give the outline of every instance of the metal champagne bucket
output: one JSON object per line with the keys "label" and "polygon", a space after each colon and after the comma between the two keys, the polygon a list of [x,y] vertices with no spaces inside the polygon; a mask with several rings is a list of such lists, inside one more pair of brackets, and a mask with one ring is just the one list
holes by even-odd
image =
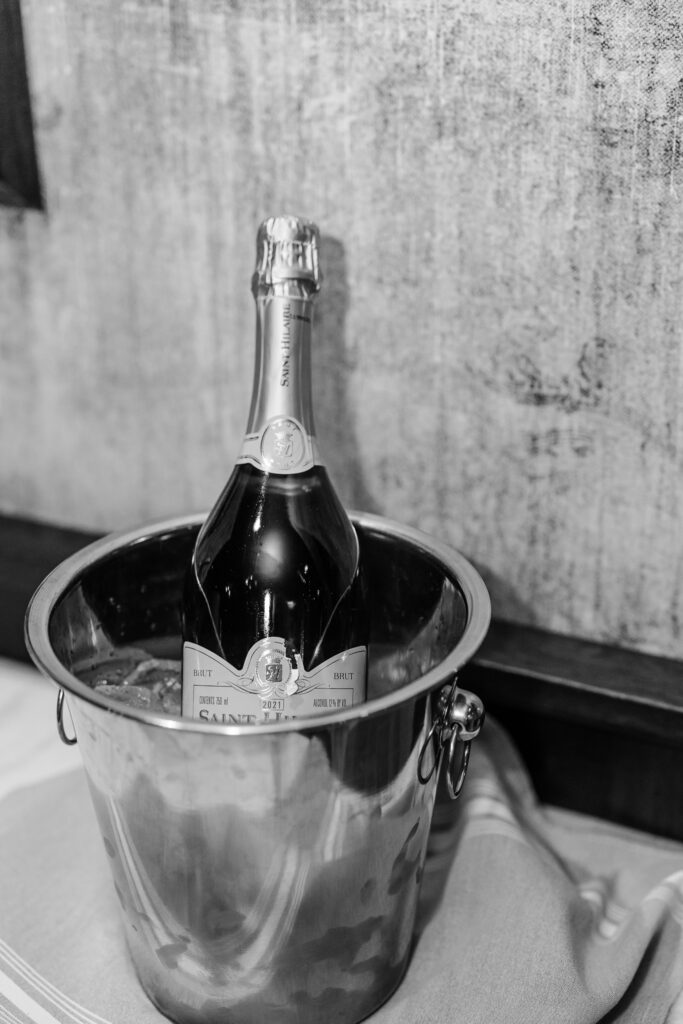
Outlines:
{"label": "metal champagne bucket", "polygon": [[480,576],[460,554],[422,533],[377,516],[354,514],[370,593],[369,700],[360,706],[289,722],[251,726],[228,726],[183,719],[123,706],[97,694],[78,677],[93,661],[125,657],[129,651],[179,660],[181,651],[179,608],[182,580],[200,522],[199,517],[177,519],[106,537],[64,562],[38,587],[27,612],[27,645],[36,665],[59,686],[58,719],[62,736],[65,694],[112,873],[129,950],[142,985],[159,1010],[177,1022],[236,1024],[353,1024],[373,1012],[397,987],[408,964],[441,755],[453,796],[461,788],[470,745],[484,718],[480,701],[457,686],[457,672],[482,642],[490,619],[489,597]]}

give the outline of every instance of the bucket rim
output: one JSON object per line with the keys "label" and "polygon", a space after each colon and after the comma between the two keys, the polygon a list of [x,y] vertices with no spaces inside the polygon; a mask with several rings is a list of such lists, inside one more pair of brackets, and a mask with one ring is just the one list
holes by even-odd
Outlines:
{"label": "bucket rim", "polygon": [[214,735],[245,736],[281,735],[287,732],[309,732],[373,717],[421,696],[454,679],[458,671],[475,653],[485,638],[491,619],[491,605],[488,591],[478,571],[459,551],[419,529],[380,515],[350,510],[348,514],[354,525],[405,541],[433,557],[457,583],[465,599],[467,619],[462,635],[446,657],[417,679],[388,693],[341,711],[325,712],[276,723],[259,723],[245,726],[214,723],[127,706],[100,695],[67,669],[57,656],[49,640],[49,623],[53,612],[63,596],[91,566],[110,557],[122,548],[144,543],[157,536],[201,526],[207,513],[197,513],[148,521],[138,526],[109,533],[82,548],[55,567],[38,586],[28,604],[25,617],[25,642],[29,655],[42,674],[68,694],[111,713],[155,727]]}

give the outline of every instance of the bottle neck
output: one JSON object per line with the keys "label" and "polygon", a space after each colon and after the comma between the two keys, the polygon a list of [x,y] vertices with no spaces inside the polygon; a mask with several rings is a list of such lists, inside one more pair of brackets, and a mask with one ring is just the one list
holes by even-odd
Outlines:
{"label": "bottle neck", "polygon": [[256,294],[256,345],[254,383],[246,433],[238,462],[247,462],[265,471],[281,474],[300,473],[321,464],[316,444],[311,395],[311,356],[310,352],[313,300],[306,288],[286,286],[287,287],[259,289]]}

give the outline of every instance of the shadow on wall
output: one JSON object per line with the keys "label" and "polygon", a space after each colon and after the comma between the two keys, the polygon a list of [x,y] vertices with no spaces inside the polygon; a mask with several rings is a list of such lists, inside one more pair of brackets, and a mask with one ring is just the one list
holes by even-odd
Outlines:
{"label": "shadow on wall", "polygon": [[43,208],[40,179],[37,161],[29,87],[27,75],[22,22],[19,0],[4,0],[0,5],[0,206]]}
{"label": "shadow on wall", "polygon": [[317,305],[312,368],[315,421],[325,463],[345,505],[360,511],[379,513],[384,511],[377,504],[364,479],[362,453],[357,439],[354,406],[351,396],[356,359],[356,349],[353,340],[346,336],[346,317],[349,304],[349,291],[344,247],[337,238],[321,235],[321,263],[323,275],[323,285]]}

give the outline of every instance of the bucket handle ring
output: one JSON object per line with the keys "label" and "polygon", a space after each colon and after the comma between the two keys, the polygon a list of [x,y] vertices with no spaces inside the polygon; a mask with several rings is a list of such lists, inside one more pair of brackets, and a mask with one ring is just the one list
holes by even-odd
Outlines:
{"label": "bucket handle ring", "polygon": [[[457,673],[451,684],[443,687],[439,695],[435,717],[419,755],[417,770],[419,782],[425,785],[440,767],[444,751],[448,747],[446,780],[449,797],[454,800],[458,798],[462,790],[469,763],[471,743],[480,732],[485,716],[483,702],[474,694],[457,686]],[[423,769],[424,759],[433,739],[436,745],[436,752],[430,769],[426,775]],[[459,739],[463,744],[462,756],[456,768],[456,752]]]}
{"label": "bucket handle ring", "polygon": [[61,687],[58,692],[57,699],[56,713],[58,734],[63,743],[70,746],[77,744],[77,737],[75,733],[68,735],[65,729],[63,720],[65,695],[64,691]]}

